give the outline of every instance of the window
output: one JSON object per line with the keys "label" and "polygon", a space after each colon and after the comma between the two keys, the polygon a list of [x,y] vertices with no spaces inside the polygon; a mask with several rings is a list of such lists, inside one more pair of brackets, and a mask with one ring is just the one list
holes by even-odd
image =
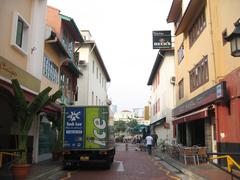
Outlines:
{"label": "window", "polygon": [[180,63],[184,57],[184,47],[183,43],[182,43],[178,50],[178,61],[179,65]]}
{"label": "window", "polygon": [[179,93],[179,99],[182,99],[184,96],[184,80],[182,79],[178,84],[179,91],[178,95]]}
{"label": "window", "polygon": [[94,73],[95,66],[95,62],[93,60],[92,67],[92,72]]}
{"label": "window", "polygon": [[92,90],[92,106],[94,103],[94,92]]}
{"label": "window", "polygon": [[97,80],[98,78],[98,68],[97,66],[96,75]]}
{"label": "window", "polygon": [[52,60],[47,57],[49,56],[44,55],[43,66],[43,75],[48,79],[55,83],[58,83],[58,67],[51,61]]}
{"label": "window", "polygon": [[157,103],[157,112],[160,112],[160,98],[158,98]]}
{"label": "window", "polygon": [[189,73],[190,79],[190,92],[194,91],[196,89],[207,82],[208,82],[209,78],[208,65],[208,58],[209,57],[205,56],[204,57]]}
{"label": "window", "polygon": [[63,33],[62,31],[63,35],[62,40],[63,45],[67,51],[67,47],[68,41],[67,33],[66,29],[63,29]]}
{"label": "window", "polygon": [[203,31],[206,26],[205,10],[204,8],[203,10],[198,17],[191,28],[188,34],[189,34],[189,43],[190,47],[191,47],[200,35],[202,31]]}
{"label": "window", "polygon": [[16,40],[16,44],[20,47],[22,47],[23,31],[24,29],[24,22],[20,19],[18,19],[17,29]]}
{"label": "window", "polygon": [[96,95],[96,106],[98,103],[98,97]]}
{"label": "window", "polygon": [[29,34],[29,25],[25,19],[17,12],[14,12],[13,21],[13,25],[11,41],[11,45],[16,48],[19,52],[25,55],[27,55],[28,38]]}

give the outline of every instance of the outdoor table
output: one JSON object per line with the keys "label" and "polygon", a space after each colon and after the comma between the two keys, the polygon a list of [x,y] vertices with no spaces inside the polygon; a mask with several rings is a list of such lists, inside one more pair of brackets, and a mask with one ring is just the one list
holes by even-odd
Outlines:
{"label": "outdoor table", "polygon": [[21,154],[24,150],[14,149],[0,149],[0,168],[2,168],[3,160],[3,155],[7,155],[11,156],[16,157],[20,156]]}

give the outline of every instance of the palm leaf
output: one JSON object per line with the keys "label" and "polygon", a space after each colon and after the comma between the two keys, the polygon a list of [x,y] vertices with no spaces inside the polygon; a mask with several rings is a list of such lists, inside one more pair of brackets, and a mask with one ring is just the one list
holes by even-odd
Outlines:
{"label": "palm leaf", "polygon": [[37,95],[34,99],[28,106],[28,114],[31,115],[36,113],[48,102],[49,98],[49,96],[48,95],[52,88],[50,87],[48,87],[46,88]]}
{"label": "palm leaf", "polygon": [[13,79],[11,80],[12,82],[13,88],[15,96],[16,103],[17,109],[17,111],[21,111],[21,110],[25,111],[27,108],[27,102],[24,95],[19,83],[17,79]]}
{"label": "palm leaf", "polygon": [[53,95],[50,96],[49,101],[48,103],[53,102],[55,102],[59,97],[60,99],[62,95],[62,91],[60,90],[56,91]]}

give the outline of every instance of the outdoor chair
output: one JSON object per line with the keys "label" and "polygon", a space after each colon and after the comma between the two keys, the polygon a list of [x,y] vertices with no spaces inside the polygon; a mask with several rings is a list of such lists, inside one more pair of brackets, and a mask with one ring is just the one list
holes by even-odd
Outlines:
{"label": "outdoor chair", "polygon": [[207,161],[207,148],[205,147],[198,147],[196,155],[198,163],[198,165],[200,161],[205,162]]}
{"label": "outdoor chair", "polygon": [[195,166],[196,164],[196,155],[194,151],[193,152],[192,148],[190,148],[182,147],[180,150],[180,155],[184,160],[184,164],[187,165],[188,161],[188,159],[192,159],[194,163]]}
{"label": "outdoor chair", "polygon": [[168,149],[167,150],[167,151],[171,158],[173,158],[178,159],[179,157],[179,148],[178,147],[174,145],[170,145]]}

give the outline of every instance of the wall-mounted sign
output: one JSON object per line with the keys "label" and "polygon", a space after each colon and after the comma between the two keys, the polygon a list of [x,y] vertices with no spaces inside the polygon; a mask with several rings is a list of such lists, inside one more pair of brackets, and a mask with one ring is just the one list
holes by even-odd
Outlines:
{"label": "wall-mounted sign", "polygon": [[199,109],[210,104],[219,102],[227,98],[227,92],[226,83],[227,82],[223,81],[222,82],[214,86],[200,94],[189,100],[178,106],[172,110],[172,113],[173,117],[177,117],[184,114],[189,113],[197,109]]}
{"label": "wall-mounted sign", "polygon": [[0,76],[4,77],[5,78],[10,80],[13,79],[19,79],[17,80],[21,83],[20,84],[29,89],[33,91],[38,92],[40,91],[40,87],[41,81],[32,75],[18,67],[14,64],[7,60],[1,56],[0,57]]}
{"label": "wall-mounted sign", "polygon": [[170,49],[172,47],[171,38],[171,31],[154,31],[152,32],[153,38],[153,49]]}

